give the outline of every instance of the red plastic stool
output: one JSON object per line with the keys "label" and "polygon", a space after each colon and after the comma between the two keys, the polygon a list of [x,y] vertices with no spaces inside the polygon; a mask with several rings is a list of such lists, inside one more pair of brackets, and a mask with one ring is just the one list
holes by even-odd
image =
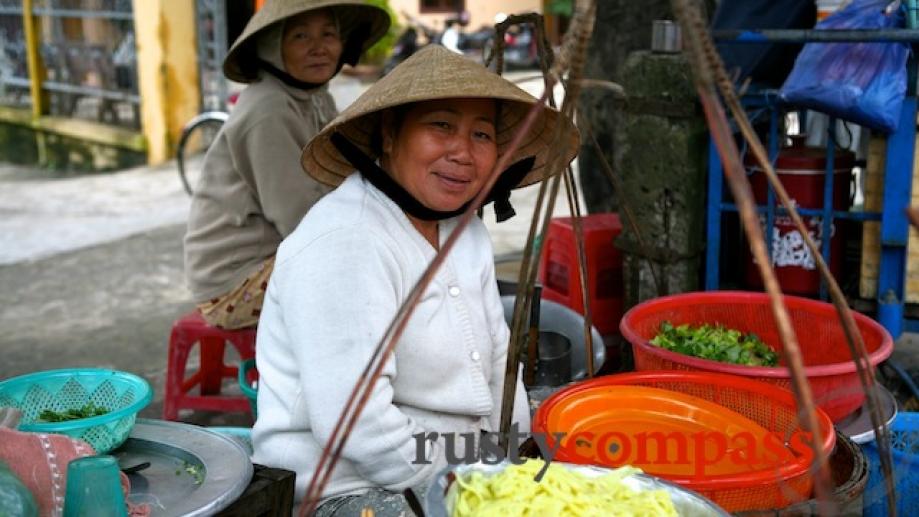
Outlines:
{"label": "red plastic stool", "polygon": [[[613,240],[621,233],[622,227],[617,213],[600,213],[585,216],[581,219],[587,263],[587,282],[589,299],[592,309],[593,324],[603,335],[618,334],[618,326],[623,313],[622,257],[618,249],[614,247]],[[583,315],[584,308],[578,271],[578,262],[573,223],[570,217],[552,218],[544,243],[539,268],[539,279],[543,286],[542,297],[562,304]]]}
{"label": "red plastic stool", "polygon": [[[237,379],[238,367],[224,364],[223,360],[225,345],[229,343],[234,346],[242,360],[253,358],[255,354],[256,328],[226,330],[208,325],[197,310],[183,316],[174,323],[170,335],[163,416],[164,420],[177,420],[179,410],[184,408],[228,412],[250,412],[249,402],[244,395],[230,396],[220,394],[223,378]],[[189,355],[195,344],[199,344],[200,366],[197,372],[186,378],[186,365]],[[200,386],[200,395],[190,394],[195,386]]]}

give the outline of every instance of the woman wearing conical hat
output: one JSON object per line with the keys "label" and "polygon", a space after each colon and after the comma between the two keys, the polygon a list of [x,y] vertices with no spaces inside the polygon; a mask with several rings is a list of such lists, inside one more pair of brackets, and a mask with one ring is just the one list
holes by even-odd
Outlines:
{"label": "woman wearing conical hat", "polygon": [[[458,217],[485,184],[535,98],[478,64],[438,46],[429,46],[412,56],[368,90],[311,141],[302,155],[303,167],[312,178],[337,188],[314,206],[297,229],[280,246],[258,330],[257,365],[260,375],[257,421],[253,433],[256,462],[296,471],[297,499],[303,497],[348,396],[400,306],[457,223]],[[368,506],[379,516],[399,515],[404,509],[403,489],[424,487],[447,463],[448,451],[463,459],[467,454],[465,438],[498,429],[509,333],[497,288],[491,243],[484,224],[475,217],[456,243],[418,305],[350,437],[323,495],[317,516],[357,515]],[[549,108],[542,111],[488,196],[500,218],[511,216],[510,189],[540,181],[549,174],[550,153],[562,168],[575,156],[579,140],[571,122]],[[529,429],[529,414],[522,384],[518,383],[514,415],[522,433]],[[419,446],[419,433],[440,438]]]}
{"label": "woman wearing conical hat", "polygon": [[363,51],[385,34],[389,26],[389,15],[380,8],[364,4],[362,0],[267,0],[232,46],[223,64],[224,74],[234,81],[249,83],[206,156],[201,177],[194,194],[185,242],[185,266],[188,285],[203,317],[213,325],[229,329],[256,325],[275,252],[282,239],[292,232],[308,209],[329,189],[301,173],[299,158],[304,145],[338,114],[327,83],[346,64],[355,64]]}

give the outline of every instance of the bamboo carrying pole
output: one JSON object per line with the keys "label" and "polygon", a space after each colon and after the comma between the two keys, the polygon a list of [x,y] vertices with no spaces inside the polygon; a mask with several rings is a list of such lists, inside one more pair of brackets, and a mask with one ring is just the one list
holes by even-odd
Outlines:
{"label": "bamboo carrying pole", "polygon": [[[712,135],[719,149],[728,181],[739,207],[743,223],[764,279],[792,375],[792,386],[799,404],[799,417],[805,430],[817,431],[812,396],[804,374],[800,350],[765,250],[765,243],[752,200],[752,192],[743,172],[743,166],[716,88],[724,85],[713,78],[713,74],[721,79],[722,65],[710,51],[712,47],[699,14],[689,4],[689,0],[672,0],[674,8],[687,36],[688,52],[695,74],[697,88]],[[321,458],[310,484],[300,515],[314,510],[349,435],[385,362],[391,354],[420,296],[474,213],[471,207],[461,217],[458,224],[398,312],[354,389]],[[507,159],[520,144],[522,136],[533,122],[555,83],[564,73],[568,72],[568,91],[561,112],[572,117],[580,90],[584,59],[595,16],[596,5],[593,0],[579,0],[559,58],[546,78],[547,88],[539,103],[532,108],[503,158],[496,165],[486,185],[470,206],[478,206],[496,180],[497,172],[505,168]],[[520,353],[515,334],[522,327],[522,315],[528,308],[519,302],[515,306],[502,403],[501,430],[507,432],[509,426]],[[820,513],[832,513],[835,509],[829,495],[825,453],[815,446],[815,473]],[[525,299],[532,296],[532,282],[535,272],[531,258],[538,216],[534,218],[528,235],[527,252],[520,274],[521,284],[528,287]],[[542,182],[537,207],[538,215],[547,190],[551,191],[542,226],[544,233],[562,177],[553,178],[550,188]],[[550,164],[549,171],[559,170],[558,158]],[[844,321],[847,311],[837,306]],[[569,183],[569,201],[575,194]],[[869,404],[872,404],[872,390],[868,390]],[[857,346],[853,346],[853,355],[858,358]],[[790,213],[795,213],[793,206],[788,206]],[[868,362],[863,353],[860,361]],[[501,64],[501,51],[497,62]]]}
{"label": "bamboo carrying pole", "polygon": [[[475,207],[480,205],[496,181],[498,173],[506,168],[509,158],[520,145],[523,137],[532,125],[551,91],[550,86],[528,113],[507,149],[494,168],[488,180],[465,213],[460,218],[456,227],[446,240],[394,318],[353,390],[330,438],[324,449],[310,483],[300,511],[301,517],[314,511],[354,425],[368,399],[373,386],[379,377],[419,299],[461,233],[475,214]],[[551,84],[566,71],[582,69],[586,45],[592,29],[595,6],[593,0],[579,0],[569,33],[562,48],[561,58],[553,65]],[[549,172],[559,169],[559,161],[565,157],[560,153],[552,158],[547,168]],[[517,371],[515,366],[509,376],[516,385]],[[572,110],[576,100],[576,93],[568,105],[568,112]],[[519,357],[519,350],[509,350],[508,355]],[[553,190],[557,191],[559,178],[553,178]],[[507,382],[505,388],[505,401],[507,398]],[[585,32],[584,26],[588,20],[589,24]],[[575,42],[575,35],[581,39]],[[509,398],[513,401],[513,392]],[[575,49],[575,43],[580,45]]]}
{"label": "bamboo carrying pole", "polygon": [[475,215],[475,207],[480,206],[494,185],[500,172],[506,169],[510,158],[520,145],[525,134],[533,124],[545,101],[545,94],[529,111],[509,146],[493,169],[488,180],[460,218],[457,224],[400,308],[376,349],[362,375],[356,384],[328,442],[324,449],[308,488],[300,513],[301,517],[311,514],[316,508],[337,461],[340,457],[348,437],[370,396],[373,386],[380,376],[421,296],[463,231]]}
{"label": "bamboo carrying pole", "polygon": [[[523,350],[522,314],[534,313],[538,295],[534,295],[535,279],[539,256],[553,212],[558,186],[557,179],[552,183],[550,200],[544,213],[543,208],[547,190],[541,186],[537,199],[536,208],[533,216],[518,277],[518,286],[511,326],[511,350]],[[573,172],[569,165],[563,175],[565,190],[572,217],[578,261],[578,274],[584,312],[583,328],[585,348],[585,363],[588,377],[592,377],[595,369],[592,327],[592,314],[587,287],[587,268],[579,200]],[[545,90],[550,92],[556,82],[551,70],[554,63],[554,55],[547,39],[542,16],[534,13],[513,15],[496,25],[494,53],[487,59],[485,65],[489,67],[491,59],[497,57],[496,70],[499,74],[503,72],[504,33],[511,25],[530,24],[534,26]],[[530,331],[527,335],[527,364],[524,371],[526,384],[532,384],[538,346],[531,316]],[[510,424],[510,417],[507,413],[513,405],[511,381],[506,379],[502,416],[501,445],[507,453],[508,444],[504,439]],[[568,83],[579,80],[574,77],[582,72],[583,64],[579,70],[569,70]],[[578,22],[581,27],[592,30],[593,22],[582,17]],[[519,359],[508,355],[508,372]],[[565,114],[571,118],[577,101],[569,101],[570,109]],[[556,107],[554,95],[550,94],[548,98],[550,106]],[[538,238],[534,239],[539,221],[543,221]],[[585,44],[589,39],[589,34],[586,40],[574,39]],[[615,86],[614,90],[621,94],[621,87]],[[566,99],[572,96],[566,92]]]}
{"label": "bamboo carrying pole", "polygon": [[[458,223],[408,296],[381,340],[351,395],[324,450],[308,489],[304,503],[301,507],[300,517],[308,515],[314,511],[331,476],[332,471],[340,456],[349,435],[370,396],[373,386],[380,376],[386,362],[390,357],[417,303],[462,232],[475,214],[475,207],[480,206],[496,181],[499,172],[506,168],[512,152],[507,152],[497,163],[485,185],[461,217]],[[518,148],[526,131],[532,124],[541,109],[541,103],[537,103],[528,113],[519,132],[515,136],[510,146],[511,150]]]}
{"label": "bamboo carrying pole", "polygon": [[[866,395],[869,414],[878,445],[882,467],[885,474],[887,495],[890,507],[894,508],[894,491],[891,460],[889,449],[889,433],[881,418],[879,402],[874,388],[875,380],[864,342],[842,292],[824,260],[822,255],[797,211],[793,202],[778,177],[763,145],[751,124],[729,78],[711,39],[703,36],[699,40],[706,58],[710,64],[715,83],[759,165],[764,172],[777,197],[785,208],[816,262],[817,267],[828,288],[830,296],[838,315],[862,388]],[[705,30],[703,22],[697,11],[690,14],[689,23],[694,24],[697,32]]]}
{"label": "bamboo carrying pole", "polygon": [[[519,281],[525,294],[522,300],[518,294],[513,313],[501,408],[499,435],[501,448],[507,453],[509,445],[508,441],[520,354],[519,339],[526,307],[532,302],[532,289],[537,269],[532,255],[538,256],[553,210],[562,176],[552,178],[547,208],[542,217],[542,237],[538,245],[534,246],[533,238],[543,195],[542,187],[528,238],[522,267],[519,274]],[[596,5],[592,0],[581,0],[577,3],[569,31],[566,35],[559,57],[546,76],[546,91],[543,96],[551,95],[552,88],[567,71],[568,86],[561,110],[562,115],[571,118],[576,108],[580,90],[577,83],[583,72],[586,52],[595,21]],[[558,152],[553,158],[549,171],[557,170],[564,165],[558,162],[564,157]],[[586,352],[590,358],[588,368],[593,366],[592,342],[588,338]],[[559,135],[554,141],[564,141],[568,135]],[[583,249],[583,241],[576,243]]]}
{"label": "bamboo carrying pole", "polygon": [[813,396],[805,374],[802,356],[788,311],[783,302],[781,290],[766,251],[765,240],[756,211],[751,187],[746,177],[744,168],[725,113],[720,103],[712,70],[716,67],[703,40],[709,37],[697,9],[687,0],[672,0],[673,9],[684,31],[684,42],[693,71],[697,89],[713,140],[724,165],[724,172],[738,207],[743,226],[765,285],[783,346],[786,361],[791,372],[791,385],[799,404],[799,419],[804,430],[811,433],[815,462],[815,485],[821,513],[834,513],[835,505],[832,501],[826,453],[817,445],[819,429],[815,416]]}

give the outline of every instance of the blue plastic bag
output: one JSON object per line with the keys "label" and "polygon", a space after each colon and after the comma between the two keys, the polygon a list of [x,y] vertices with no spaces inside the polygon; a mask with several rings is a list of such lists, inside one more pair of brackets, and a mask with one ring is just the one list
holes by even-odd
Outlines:
{"label": "blue plastic bag", "polygon": [[[909,49],[906,44],[890,42],[874,43],[807,43],[797,58],[793,69],[780,90],[780,98],[787,103],[798,107],[816,110],[884,132],[891,132],[896,129],[906,89],[907,75],[906,65]],[[856,0],[844,9],[833,14],[818,24],[816,29],[878,29],[903,27],[904,17],[898,8],[889,14],[884,12],[890,0]]]}

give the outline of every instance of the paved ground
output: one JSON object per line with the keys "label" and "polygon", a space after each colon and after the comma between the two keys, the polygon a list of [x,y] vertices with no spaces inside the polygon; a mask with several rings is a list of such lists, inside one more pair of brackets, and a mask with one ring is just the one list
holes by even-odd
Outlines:
{"label": "paved ground", "polygon": [[[117,173],[63,177],[32,169],[0,165],[0,290],[4,295],[4,308],[0,312],[0,379],[38,370],[79,366],[105,366],[137,373],[148,379],[155,388],[154,402],[141,414],[157,419],[161,414],[167,338],[172,321],[193,307],[183,281],[181,243],[189,201],[180,186],[173,164],[135,169]],[[495,225],[491,213],[486,216],[499,255],[517,252],[523,247],[536,189],[516,192],[512,200],[520,215],[507,224]],[[249,425],[247,415],[183,414],[184,420],[213,425]],[[899,342],[897,355],[915,368],[919,339],[909,335]],[[363,86],[350,81],[335,92],[343,98],[357,95]],[[559,200],[557,213],[568,213],[564,200]]]}

